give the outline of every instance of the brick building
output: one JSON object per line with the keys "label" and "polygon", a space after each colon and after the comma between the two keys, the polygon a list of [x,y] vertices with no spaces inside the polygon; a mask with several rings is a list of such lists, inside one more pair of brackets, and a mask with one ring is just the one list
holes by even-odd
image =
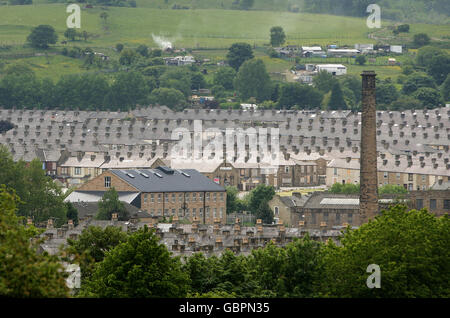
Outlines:
{"label": "brick building", "polygon": [[192,169],[176,170],[165,167],[159,167],[155,169],[139,169],[129,170],[111,169],[84,184],[68,196],[68,200],[75,200],[77,195],[95,195],[100,199],[103,193],[114,186],[119,195],[127,196],[129,202],[152,216],[163,218],[175,217],[189,221],[197,220],[205,224],[213,224],[215,220],[221,223],[226,223],[226,192],[224,188],[208,179],[197,171]]}

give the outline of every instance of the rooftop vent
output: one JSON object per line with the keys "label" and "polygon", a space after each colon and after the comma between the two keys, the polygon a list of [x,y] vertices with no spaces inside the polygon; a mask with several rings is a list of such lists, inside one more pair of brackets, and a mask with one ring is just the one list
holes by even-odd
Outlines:
{"label": "rooftop vent", "polygon": [[156,172],[154,172],[154,176],[155,175],[160,178],[163,178],[162,175]]}

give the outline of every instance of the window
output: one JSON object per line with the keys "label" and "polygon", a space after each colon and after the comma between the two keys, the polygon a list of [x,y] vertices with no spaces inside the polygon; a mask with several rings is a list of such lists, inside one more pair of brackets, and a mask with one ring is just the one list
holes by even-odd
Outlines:
{"label": "window", "polygon": [[396,177],[399,181],[400,178],[400,175],[402,174],[398,173],[397,172]]}
{"label": "window", "polygon": [[224,200],[224,193],[222,193],[224,192],[220,193],[220,201],[223,202]]}
{"label": "window", "polygon": [[164,209],[164,216],[168,216],[169,214],[169,210],[168,209]]}
{"label": "window", "polygon": [[111,186],[111,178],[110,176],[106,176],[104,179],[105,188],[110,188]]}
{"label": "window", "polygon": [[334,175],[337,176],[338,175],[337,170],[339,169],[335,168],[334,169]]}
{"label": "window", "polygon": [[416,209],[420,210],[421,209],[423,208],[423,199],[416,199]]}
{"label": "window", "polygon": [[208,206],[205,211],[205,214],[206,218],[209,218],[210,213],[210,209]]}
{"label": "window", "polygon": [[185,201],[188,202],[189,202],[190,194],[189,193],[185,193]]}
{"label": "window", "polygon": [[388,177],[388,172],[384,172],[384,178],[387,179]]}
{"label": "window", "polygon": [[410,173],[408,175],[408,181],[413,181],[413,175],[414,174]]}
{"label": "window", "polygon": [[220,208],[220,217],[222,220],[223,214],[223,208]]}
{"label": "window", "polygon": [[176,211],[173,207],[172,212],[172,216],[175,216],[176,212]]}
{"label": "window", "polygon": [[162,209],[158,209],[158,216],[161,216],[162,214]]}
{"label": "window", "polygon": [[153,192],[150,196],[151,199],[150,200],[153,204],[154,200],[154,195]]}
{"label": "window", "polygon": [[340,224],[341,222],[340,214],[338,212],[336,215],[336,224]]}
{"label": "window", "polygon": [[158,203],[161,203],[161,194],[158,194]]}
{"label": "window", "polygon": [[445,209],[449,210],[450,208],[450,200],[443,200],[443,205],[444,209]]}
{"label": "window", "polygon": [[150,212],[151,216],[154,216],[155,214],[155,209],[151,209]]}
{"label": "window", "polygon": [[351,225],[353,221],[353,214],[352,213],[348,213],[347,217],[348,219],[348,224],[350,224]]}
{"label": "window", "polygon": [[202,202],[203,200],[203,195],[201,192],[199,195],[199,201]]}
{"label": "window", "polygon": [[175,203],[176,201],[176,196],[173,192],[172,197],[172,203]]}
{"label": "window", "polygon": [[425,182],[426,176],[427,175],[422,175],[422,181]]}
{"label": "window", "polygon": [[[186,216],[189,216],[190,210],[189,212],[189,208],[187,208],[186,211]],[[182,209],[179,210],[182,211]]]}
{"label": "window", "polygon": [[169,196],[166,192],[166,194],[164,194],[165,200],[165,202],[169,202]]}
{"label": "window", "polygon": [[192,193],[192,202],[196,202],[197,198],[197,193]]}
{"label": "window", "polygon": [[285,173],[289,173],[289,166],[285,166]]}
{"label": "window", "polygon": [[311,215],[311,222],[312,224],[316,224],[316,214],[313,212]]}
{"label": "window", "polygon": [[213,217],[216,218],[217,216],[217,208],[214,208],[213,213]]}
{"label": "window", "polygon": [[203,208],[199,208],[199,216],[202,217],[203,215]]}
{"label": "window", "polygon": [[431,210],[435,210],[436,208],[436,199],[430,199],[430,208]]}
{"label": "window", "polygon": [[204,201],[209,202],[210,194],[211,193],[206,193],[206,200]]}
{"label": "window", "polygon": [[213,195],[213,202],[216,202],[217,197],[217,193],[214,192]]}
{"label": "window", "polygon": [[179,201],[180,203],[183,202],[183,193],[179,193]]}
{"label": "window", "polygon": [[328,212],[324,212],[323,215],[323,220],[324,222],[328,222]]}
{"label": "window", "polygon": [[196,208],[193,208],[192,211],[192,216],[195,217],[196,217]]}
{"label": "window", "polygon": [[178,212],[178,215],[181,217],[183,214],[183,210],[181,207]]}
{"label": "window", "polygon": [[144,194],[144,204],[148,203],[147,202],[148,196],[148,194]]}
{"label": "window", "polygon": [[75,169],[74,174],[77,175],[81,175],[81,167],[75,167]]}

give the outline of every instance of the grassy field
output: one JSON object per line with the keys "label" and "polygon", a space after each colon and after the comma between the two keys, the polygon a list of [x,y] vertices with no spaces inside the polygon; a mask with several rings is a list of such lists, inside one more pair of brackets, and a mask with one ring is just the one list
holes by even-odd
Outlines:
{"label": "grassy field", "polygon": [[[268,58],[265,47],[269,41],[269,31],[272,26],[279,25],[283,27],[287,35],[287,43],[301,45],[325,44],[351,45],[358,43],[376,43],[376,40],[368,39],[368,34],[374,30],[366,28],[365,19],[339,16],[281,12],[289,0],[266,0],[256,1],[255,9],[266,10],[271,9],[275,11],[248,11],[205,9],[201,8],[220,7],[221,2],[227,8],[231,7],[232,0],[180,0],[175,3],[190,6],[196,10],[169,10],[175,1],[153,0],[138,0],[138,8],[122,8],[116,7],[81,9],[81,31],[88,31],[92,36],[87,42],[81,41],[69,42],[67,46],[91,47],[108,55],[117,56],[112,48],[119,42],[131,48],[143,44],[153,47],[158,46],[153,42],[152,34],[168,38],[177,47],[192,48],[197,57],[211,59],[211,64],[225,59],[228,47],[234,42],[246,42],[259,47],[255,52],[255,56],[262,58],[270,74],[283,73],[294,65],[294,61]],[[33,54],[34,50],[24,45],[27,37],[33,27],[42,24],[50,24],[58,31],[59,43],[49,51],[57,52],[61,49],[68,15],[65,4],[45,4],[43,0],[38,0],[37,4],[24,6],[0,6],[0,58],[6,58],[3,63],[23,62],[30,65],[39,76],[48,76],[55,79],[64,74],[85,72],[80,67],[81,61],[61,56],[14,58],[15,53]],[[400,43],[417,33],[426,32],[436,39],[445,39],[450,33],[450,25],[435,25],[411,24],[411,32],[399,38]],[[399,73],[399,67],[377,65],[372,67],[378,73],[380,78],[391,77],[395,78]],[[359,74],[364,67],[347,64],[345,60],[322,60],[318,61],[308,60],[309,63],[346,63],[350,74]],[[377,36],[390,37],[392,32],[386,29],[377,32]],[[105,24],[99,16],[104,10],[109,14]]]}
{"label": "grassy field", "polygon": [[[102,8],[82,9],[81,16],[81,31],[85,30],[95,35],[94,41],[96,45],[105,46],[112,46],[119,42],[130,45],[145,44],[153,46],[152,34],[165,36],[171,38],[177,47],[211,47],[224,48],[237,41],[245,41],[252,44],[262,45],[269,42],[269,29],[276,24],[282,26],[287,34],[287,43],[307,45],[316,44],[350,44],[367,42],[367,32],[372,31],[365,26],[365,19],[333,16],[329,15],[297,14],[285,12],[221,10],[161,10],[150,8],[116,8],[110,7],[106,9],[108,16],[105,26],[99,16]],[[42,24],[49,24],[55,27],[61,38],[66,27],[66,19],[68,15],[65,11],[66,6],[61,4],[42,4],[25,6],[0,6],[0,44],[11,44],[24,43],[32,27]],[[435,31],[437,37],[441,31],[441,26],[429,26]]]}

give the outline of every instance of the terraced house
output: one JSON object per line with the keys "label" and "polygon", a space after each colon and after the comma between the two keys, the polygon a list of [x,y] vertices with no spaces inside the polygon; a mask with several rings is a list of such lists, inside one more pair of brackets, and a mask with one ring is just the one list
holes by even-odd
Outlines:
{"label": "terraced house", "polygon": [[226,190],[194,169],[175,170],[167,167],[160,166],[155,169],[110,169],[84,184],[68,196],[68,201],[99,201],[105,192],[113,186],[118,193],[120,200],[131,204],[143,211],[158,219],[169,218],[180,220],[195,221],[205,224],[226,223]]}

